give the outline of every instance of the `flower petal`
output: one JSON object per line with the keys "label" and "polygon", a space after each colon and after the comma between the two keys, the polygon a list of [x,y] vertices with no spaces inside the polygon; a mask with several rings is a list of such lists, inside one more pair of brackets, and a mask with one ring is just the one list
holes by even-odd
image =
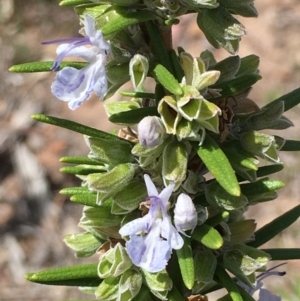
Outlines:
{"label": "flower petal", "polygon": [[90,15],[86,14],[84,16],[84,28],[87,36],[90,37],[94,37],[96,35],[95,22],[94,20]]}
{"label": "flower petal", "polygon": [[146,250],[146,246],[144,242],[144,237],[139,236],[135,235],[131,235],[130,239],[127,243],[126,241],[126,249],[129,256],[132,261],[136,266],[140,266],[140,263],[144,254]]}
{"label": "flower petal", "polygon": [[110,48],[109,44],[104,40],[103,35],[101,30],[96,30],[95,23],[95,21],[90,15],[86,14],[84,16],[85,20],[84,21],[84,27],[86,34],[89,38],[90,42],[95,46],[102,52],[108,51]]}
{"label": "flower petal", "polygon": [[154,223],[150,233],[144,238],[144,244],[146,248],[142,247],[145,250],[140,260],[139,266],[148,271],[153,273],[158,272],[162,270],[166,267],[167,263],[171,256],[172,250],[169,244],[166,240],[161,239],[160,235],[161,229],[161,222],[163,222],[159,219],[154,222]]}
{"label": "flower petal", "polygon": [[70,67],[66,67],[62,70],[58,72],[54,81],[51,86],[51,90],[54,95],[61,100],[69,102],[68,107],[73,110],[79,107],[82,103],[90,97],[93,91],[94,81],[94,76],[96,67],[95,64],[89,64],[88,66],[78,70],[74,68]]}
{"label": "flower petal", "polygon": [[144,176],[145,184],[146,182],[147,191],[149,196],[158,196],[158,192],[156,188],[149,175],[145,174]]}
{"label": "flower petal", "polygon": [[260,292],[258,301],[281,301],[281,297],[275,295],[270,292],[266,289],[261,289]]}
{"label": "flower petal", "polygon": [[61,55],[63,58],[67,56],[68,57],[79,57],[84,59],[89,62],[95,59],[97,54],[97,49],[96,47],[92,47],[88,48],[85,46],[76,46],[78,47],[72,49],[70,48],[72,44],[62,44],[57,47],[56,52],[59,58]]}
{"label": "flower petal", "polygon": [[147,231],[149,227],[148,228],[149,223],[151,223],[150,217],[149,215],[145,215],[144,217],[136,219],[124,225],[119,231],[120,235],[123,236],[133,235],[143,231]]}
{"label": "flower petal", "polygon": [[165,207],[166,209],[167,207],[169,198],[171,197],[174,187],[175,187],[175,183],[171,183],[160,192],[159,197],[160,198],[162,202]]}
{"label": "flower petal", "polygon": [[164,217],[161,226],[161,236],[166,239],[169,243],[172,249],[179,249],[183,247],[184,242],[182,238],[175,228],[171,223],[170,217],[168,216],[166,217]]}
{"label": "flower petal", "polygon": [[108,89],[108,84],[105,70],[104,63],[104,56],[100,57],[100,55],[98,55],[97,65],[98,65],[96,72],[94,76],[95,79],[93,89],[97,96],[103,98]]}

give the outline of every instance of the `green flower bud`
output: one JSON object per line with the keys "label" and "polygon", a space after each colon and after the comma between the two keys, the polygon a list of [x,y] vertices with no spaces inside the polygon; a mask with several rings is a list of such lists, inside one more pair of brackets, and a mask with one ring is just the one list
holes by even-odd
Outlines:
{"label": "green flower bud", "polygon": [[114,301],[117,299],[118,295],[118,288],[119,278],[109,277],[111,278],[106,278],[104,279],[96,290],[95,294],[96,298],[102,301]]}
{"label": "green flower bud", "polygon": [[201,58],[194,58],[189,54],[183,51],[180,55],[180,59],[182,67],[184,71],[185,76],[183,80],[183,84],[192,86],[198,90],[202,90],[208,86],[212,85],[216,83],[220,76],[220,71],[206,71],[206,67],[204,63]]}
{"label": "green flower bud", "polygon": [[148,73],[149,67],[148,59],[140,54],[136,54],[131,60],[129,66],[129,74],[135,91],[142,91],[143,89],[143,84],[146,78]]}
{"label": "green flower bud", "polygon": [[165,148],[163,154],[163,164],[162,173],[165,186],[166,186],[172,182],[174,182],[175,186],[174,190],[177,190],[183,181],[185,180],[187,171],[187,167],[188,149],[186,144],[181,142],[175,141],[171,141]]}
{"label": "green flower bud", "polygon": [[113,248],[108,251],[102,256],[101,255],[100,260],[98,266],[98,275],[100,278],[117,277],[122,274],[126,271],[131,268],[132,264],[132,263],[124,247],[119,243],[117,243],[114,248]]}
{"label": "green flower bud", "polygon": [[224,261],[224,267],[227,269],[239,279],[251,287],[253,284],[252,280],[253,276],[253,273],[267,264],[271,258],[268,254],[258,249],[241,244],[235,244],[232,249],[224,253],[223,259]]}
{"label": "green flower bud", "polygon": [[170,134],[177,135],[178,139],[180,140],[186,137],[190,137],[194,140],[201,141],[204,139],[203,130],[200,137],[195,131],[195,126],[184,121],[183,118],[189,121],[195,121],[201,125],[202,127],[198,127],[198,130],[202,130],[203,127],[215,133],[219,133],[219,116],[222,113],[219,107],[203,98],[197,89],[191,86],[185,85],[182,88],[184,92],[182,96],[166,96],[159,101],[158,112],[160,113],[162,121],[166,129],[166,132]]}
{"label": "green flower bud", "polygon": [[118,296],[118,301],[124,300],[132,300],[139,292],[141,288],[142,284],[142,277],[141,275],[138,271],[130,269],[132,270],[128,270],[123,273],[120,279],[119,285]]}
{"label": "green flower bud", "polygon": [[280,159],[276,148],[276,144],[275,137],[273,136],[258,132],[254,131],[250,131],[245,133],[244,133],[239,136],[239,139],[244,149],[249,152],[274,163],[280,163]]}
{"label": "green flower bud", "polygon": [[167,296],[168,292],[172,289],[173,285],[172,281],[165,269],[164,270],[160,272],[156,273],[151,273],[144,270],[142,270],[143,277],[146,284],[149,288],[153,294],[162,300],[167,300],[166,296]]}

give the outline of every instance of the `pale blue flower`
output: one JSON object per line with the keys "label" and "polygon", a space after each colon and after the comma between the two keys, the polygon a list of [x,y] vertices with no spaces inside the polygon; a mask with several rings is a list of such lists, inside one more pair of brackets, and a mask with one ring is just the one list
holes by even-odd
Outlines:
{"label": "pale blue flower", "polygon": [[237,282],[239,286],[243,288],[249,295],[253,296],[256,291],[259,291],[259,299],[256,301],[281,301],[281,297],[277,296],[273,294],[268,290],[263,288],[263,280],[268,277],[274,275],[279,276],[283,276],[287,273],[283,272],[279,272],[273,270],[282,265],[286,263],[278,265],[268,270],[264,273],[258,276],[259,281],[257,283],[254,288],[252,288],[244,284],[243,282],[239,281]]}
{"label": "pale blue flower", "polygon": [[[82,58],[88,62],[87,66],[79,70],[72,67],[66,67],[57,73],[56,77],[51,87],[52,93],[59,99],[67,102],[70,109],[74,110],[77,108],[95,92],[98,96],[103,97],[108,88],[105,67],[105,63],[110,46],[104,39],[101,31],[95,29],[95,22],[93,18],[86,14],[84,17],[84,26],[86,37],[65,39],[46,42],[44,44],[67,42],[71,42],[68,44],[61,44],[57,49],[57,57],[52,67],[52,71],[57,71],[62,61],[66,57],[78,57]],[[91,47],[86,47],[86,45],[91,45]]]}
{"label": "pale blue flower", "polygon": [[135,265],[140,267],[149,272],[155,273],[164,270],[171,256],[172,249],[180,249],[183,245],[183,239],[172,224],[171,219],[168,213],[168,201],[174,188],[174,183],[170,184],[159,193],[148,175],[145,175],[144,177],[149,197],[151,203],[148,214],[141,218],[132,221],[124,225],[119,232],[122,236],[128,236],[131,238],[126,243],[126,249],[130,258]]}

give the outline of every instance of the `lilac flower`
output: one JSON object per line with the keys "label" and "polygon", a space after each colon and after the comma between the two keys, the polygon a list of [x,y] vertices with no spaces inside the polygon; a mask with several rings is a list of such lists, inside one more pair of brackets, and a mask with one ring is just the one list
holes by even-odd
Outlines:
{"label": "lilac flower", "polygon": [[[86,14],[84,17],[84,27],[87,37],[65,39],[46,42],[44,44],[64,42],[70,42],[70,44],[61,44],[57,49],[57,57],[52,67],[52,71],[57,71],[64,57],[68,56],[69,57],[73,56],[85,59],[89,63],[85,67],[79,70],[72,67],[66,67],[57,73],[56,77],[51,87],[51,90],[54,95],[61,100],[67,102],[70,109],[74,110],[77,108],[95,92],[98,96],[103,97],[107,90],[107,82],[105,68],[105,61],[110,48],[108,43],[104,39],[101,31],[95,29],[95,22],[93,18]],[[91,47],[87,47],[84,45],[91,45]]]}
{"label": "lilac flower", "polygon": [[126,242],[126,246],[127,252],[133,263],[149,272],[153,273],[161,271],[165,268],[171,256],[172,249],[180,249],[183,245],[183,239],[172,224],[171,219],[167,212],[168,202],[174,188],[174,184],[169,185],[159,193],[148,175],[144,175],[144,177],[149,197],[151,203],[148,214],[141,218],[132,221],[124,225],[119,232],[122,236],[130,236],[130,240]]}
{"label": "lilac flower", "polygon": [[266,289],[262,288],[263,286],[263,280],[268,277],[274,275],[279,276],[283,276],[287,273],[283,272],[279,272],[273,270],[282,265],[286,263],[278,265],[270,269],[264,273],[258,276],[259,281],[258,282],[254,288],[252,288],[244,284],[243,282],[239,281],[237,282],[239,286],[243,288],[249,295],[253,296],[255,292],[259,290],[259,297],[258,301],[281,301],[281,297],[275,295]]}

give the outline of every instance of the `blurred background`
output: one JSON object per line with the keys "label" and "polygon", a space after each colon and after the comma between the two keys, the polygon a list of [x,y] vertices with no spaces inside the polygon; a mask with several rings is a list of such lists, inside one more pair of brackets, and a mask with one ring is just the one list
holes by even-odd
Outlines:
{"label": "blurred background", "polygon": [[[25,279],[23,274],[51,267],[92,262],[97,262],[97,256],[82,260],[75,259],[73,252],[62,242],[65,235],[82,231],[77,226],[83,207],[72,203],[57,192],[62,188],[79,184],[77,178],[59,173],[61,165],[59,158],[66,155],[86,155],[88,151],[81,135],[43,124],[38,124],[29,118],[31,114],[41,113],[71,120],[104,130],[112,129],[112,125],[108,123],[101,103],[95,96],[75,111],[70,111],[65,103],[58,100],[50,93],[50,87],[55,75],[51,73],[27,74],[12,74],[7,71],[10,66],[19,63],[42,60],[54,60],[56,45],[41,46],[42,41],[66,37],[78,36],[79,27],[78,20],[72,8],[60,8],[57,0],[0,0],[0,195],[0,301],[19,300],[40,300],[45,301],[78,298],[86,299],[90,297],[80,293],[76,288],[52,287],[29,283]],[[251,54],[256,54],[261,58],[260,69],[263,79],[255,85],[250,97],[261,106],[282,95],[300,87],[300,0],[263,0],[255,3],[260,17],[256,19],[238,18],[247,28],[247,36],[242,39],[239,53],[242,57]],[[284,171],[273,176],[286,182],[286,187],[279,191],[278,199],[262,206],[256,206],[249,211],[248,217],[257,219],[258,228],[269,222],[279,215],[299,204],[300,184],[299,186],[300,153],[287,153],[281,153],[281,158],[285,165]],[[223,49],[214,51],[195,24],[195,16],[189,16],[182,19],[180,24],[174,28],[174,46],[182,46],[195,57],[206,49],[212,50],[219,61],[229,55]],[[284,278],[274,277],[266,282],[266,286],[282,296],[284,300],[300,300],[300,261],[294,261],[279,269],[288,271]],[[265,247],[300,247],[299,221]],[[300,109],[296,107],[286,115],[294,122],[295,127],[276,134],[289,139],[300,139],[299,129],[300,125],[299,115]]]}

